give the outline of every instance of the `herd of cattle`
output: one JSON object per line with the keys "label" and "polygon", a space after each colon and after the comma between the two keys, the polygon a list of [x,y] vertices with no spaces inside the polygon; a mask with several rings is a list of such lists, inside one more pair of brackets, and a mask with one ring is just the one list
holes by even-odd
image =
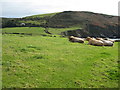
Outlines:
{"label": "herd of cattle", "polygon": [[99,38],[94,38],[88,37],[84,39],[82,38],[71,36],[68,37],[68,38],[70,42],[74,42],[83,43],[86,41],[88,41],[89,46],[90,45],[99,46],[113,46],[115,41],[116,40],[112,40],[105,38],[107,39]]}

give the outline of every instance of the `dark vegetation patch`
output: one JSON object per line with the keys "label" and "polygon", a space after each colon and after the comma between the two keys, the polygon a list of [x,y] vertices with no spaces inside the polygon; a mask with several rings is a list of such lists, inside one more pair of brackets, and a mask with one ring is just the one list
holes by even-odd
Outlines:
{"label": "dark vegetation patch", "polygon": [[107,71],[108,75],[108,78],[112,80],[119,80],[119,77],[120,75],[117,68],[115,69],[111,69]]}
{"label": "dark vegetation patch", "polygon": [[111,55],[111,54],[107,52],[103,52],[99,54],[106,55]]}
{"label": "dark vegetation patch", "polygon": [[28,45],[24,48],[19,48],[20,52],[25,52],[23,53],[31,52],[35,52],[37,50],[42,50],[40,49],[42,48],[31,45]]}
{"label": "dark vegetation patch", "polygon": [[20,52],[26,52],[29,51],[25,48],[22,48],[21,47]]}
{"label": "dark vegetation patch", "polygon": [[40,55],[36,55],[31,58],[38,59],[44,59],[44,56]]}
{"label": "dark vegetation patch", "polygon": [[20,48],[19,51],[24,53],[35,52],[36,50],[32,48]]}
{"label": "dark vegetation patch", "polygon": [[30,45],[28,45],[27,48],[33,48],[37,50],[41,50],[41,48],[36,46]]}

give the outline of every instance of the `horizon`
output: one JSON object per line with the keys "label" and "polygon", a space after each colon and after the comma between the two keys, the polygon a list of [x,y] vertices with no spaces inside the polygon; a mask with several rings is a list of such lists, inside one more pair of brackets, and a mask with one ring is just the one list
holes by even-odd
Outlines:
{"label": "horizon", "polygon": [[[22,17],[2,17],[0,16],[0,18],[24,18],[24,17],[34,16],[34,15],[44,15],[44,14],[51,14],[51,13],[43,13],[43,14],[33,14],[33,15],[27,15]],[[109,16],[117,16],[117,15],[109,15],[109,14],[104,14],[104,13],[96,13],[96,12],[91,12],[91,11],[77,11],[77,12],[91,12],[91,13],[95,13],[95,14],[104,14],[104,15],[109,15]],[[66,11],[62,11],[62,12],[53,12],[53,13],[61,13]],[[72,11],[72,12],[76,12],[76,11]]]}
{"label": "horizon", "polygon": [[67,11],[85,11],[97,13],[109,15],[116,16],[118,16],[118,4],[119,0],[113,1],[115,0],[105,0],[107,1],[102,0],[98,1],[94,0],[89,1],[87,0],[82,1],[80,0],[62,0],[58,1],[54,0],[25,0],[27,1],[22,0],[18,1],[20,0],[15,1],[17,0],[1,0],[0,3],[1,1],[0,5],[2,9],[0,9],[0,13],[1,15],[0,17],[11,18],[19,18],[35,15],[51,13]]}

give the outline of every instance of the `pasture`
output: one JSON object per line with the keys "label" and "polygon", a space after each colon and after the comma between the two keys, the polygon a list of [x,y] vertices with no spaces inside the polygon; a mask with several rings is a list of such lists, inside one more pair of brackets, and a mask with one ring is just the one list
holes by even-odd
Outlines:
{"label": "pasture", "polygon": [[[54,37],[37,35],[32,36],[30,35],[21,35],[7,34],[3,34],[2,37],[2,82],[3,88],[14,88],[12,87],[19,88],[118,88],[118,42],[115,42],[113,47],[107,47],[95,46],[87,45],[87,41],[83,44],[77,43],[73,43],[69,42],[67,38],[65,38],[58,36]],[[34,33],[36,34],[40,33],[45,34],[43,31],[43,27],[38,29],[37,27],[31,28],[26,27],[24,28],[20,27],[22,28],[7,28],[3,29],[3,32],[17,32],[18,29],[18,31],[24,33],[22,32],[28,33],[30,29],[32,29],[30,33]],[[35,32],[32,30],[36,30]]]}

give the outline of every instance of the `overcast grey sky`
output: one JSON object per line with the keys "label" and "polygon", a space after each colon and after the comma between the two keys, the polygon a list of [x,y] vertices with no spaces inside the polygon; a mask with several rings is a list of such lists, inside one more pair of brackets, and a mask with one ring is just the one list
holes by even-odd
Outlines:
{"label": "overcast grey sky", "polygon": [[23,17],[33,15],[39,14],[50,13],[66,11],[89,11],[98,13],[102,13],[112,15],[118,15],[118,4],[119,0],[1,0],[0,3],[1,4],[2,12],[1,16],[4,17]]}

